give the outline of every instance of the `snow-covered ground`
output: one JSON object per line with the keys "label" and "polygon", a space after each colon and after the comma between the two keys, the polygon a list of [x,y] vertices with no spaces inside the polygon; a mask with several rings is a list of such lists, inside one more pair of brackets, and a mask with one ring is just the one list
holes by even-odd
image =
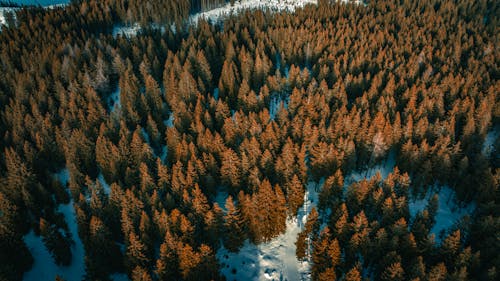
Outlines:
{"label": "snow-covered ground", "polygon": [[[247,10],[255,10],[260,9],[275,12],[283,12],[281,11],[293,12],[298,8],[302,8],[309,4],[317,5],[317,0],[240,0],[236,0],[233,6],[229,3],[224,6],[207,11],[191,15],[188,20],[188,24],[196,25],[200,19],[205,19],[214,23],[220,22],[229,16],[237,14]],[[112,34],[115,38],[119,35],[130,38],[137,35],[140,31],[142,27],[137,23],[129,25],[122,25],[114,27]],[[345,3],[363,4],[363,1],[359,0],[352,1],[350,0],[339,0]],[[165,26],[154,24],[150,27],[159,29],[163,32],[165,32]],[[175,25],[173,25],[169,28],[175,33]]]}
{"label": "snow-covered ground", "polygon": [[[9,2],[13,4],[26,5],[38,5],[43,7],[47,9],[53,9],[59,7],[63,7],[69,3],[69,0],[8,0],[5,2]],[[6,20],[5,15],[6,13],[11,12],[14,14],[14,20],[15,18],[15,12],[20,8],[12,7],[0,7],[0,32],[1,30],[1,26],[6,24]]]}
{"label": "snow-covered ground", "polygon": [[97,179],[103,188],[105,194],[109,196],[109,195],[111,191],[110,185],[106,182],[104,178],[102,173],[99,173]]}
{"label": "snow-covered ground", "polygon": [[9,12],[14,14],[14,18],[15,17],[15,13],[18,8],[8,7],[0,7],[0,29],[1,31],[1,26],[7,24],[6,19],[6,14],[9,13]]}
{"label": "snow-covered ground", "polygon": [[[70,266],[58,266],[44,244],[41,236],[36,236],[32,229],[28,234],[24,236],[24,240],[34,258],[34,263],[32,268],[23,275],[23,280],[27,281],[52,280],[58,275],[68,281],[80,281],[84,277],[85,271],[85,267],[84,258],[85,256],[83,244],[78,234],[78,227],[76,219],[75,211],[73,207],[73,199],[67,204],[61,204],[57,210],[63,214],[74,242],[71,247],[72,259]],[[69,179],[69,173],[67,169],[65,169],[54,175],[65,187]]]}
{"label": "snow-covered ground", "polygon": [[[429,201],[436,192],[439,197],[439,201],[437,213],[435,218],[436,222],[430,231],[431,233],[435,235],[435,241],[439,243],[441,239],[440,239],[439,235],[442,231],[450,228],[465,215],[471,215],[475,208],[475,204],[469,204],[463,207],[458,206],[456,199],[455,192],[447,186],[441,187],[433,187],[429,189],[424,198],[420,199],[409,197],[409,209],[411,218],[414,219],[417,213],[425,209]],[[386,160],[372,168],[362,171],[353,172],[344,178],[344,187],[346,187],[353,183],[365,179],[369,179],[376,175],[377,172],[380,172],[382,179],[386,179],[390,172],[392,173],[395,166],[395,152],[390,152]]]}
{"label": "snow-covered ground", "polygon": [[492,152],[494,149],[494,145],[496,141],[500,136],[500,129],[499,131],[498,128],[487,133],[484,144],[483,145],[482,152],[486,157],[490,157]]}
{"label": "snow-covered ground", "polygon": [[246,10],[265,9],[278,12],[282,11],[286,11],[293,12],[296,8],[303,7],[308,4],[317,4],[317,0],[242,0],[240,1],[235,1],[234,5],[228,4],[222,7],[211,10],[193,15],[189,18],[190,23],[195,24],[201,19],[205,19],[213,22],[217,22],[227,17],[227,16],[239,13],[242,11]]}
{"label": "snow-covered ground", "polygon": [[[225,191],[219,191],[216,195],[214,203],[215,202],[216,202],[222,210],[226,211],[225,204],[225,202],[228,197],[228,193]],[[219,190],[222,189],[221,187]]]}
{"label": "snow-covered ground", "polygon": [[140,25],[137,23],[134,24],[125,26],[115,26],[113,29],[112,34],[115,38],[119,35],[129,38],[130,37],[136,36],[137,34],[141,29]]}
{"label": "snow-covered ground", "polygon": [[423,199],[411,199],[409,203],[409,209],[411,218],[414,219],[418,212],[423,211],[432,197],[437,193],[439,197],[438,208],[435,219],[436,222],[429,232],[435,235],[435,241],[439,243],[441,239],[439,234],[443,231],[448,229],[454,225],[459,220],[466,215],[471,215],[475,209],[475,205],[471,204],[461,207],[457,205],[455,193],[452,189],[446,186],[442,186],[440,187],[434,187],[429,189],[429,190]]}
{"label": "snow-covered ground", "polygon": [[289,97],[275,96],[276,97],[272,97],[270,103],[269,108],[269,112],[271,120],[274,120],[281,107],[283,107],[284,111],[288,109]]}
{"label": "snow-covered ground", "polygon": [[379,172],[380,172],[382,179],[386,179],[389,174],[393,172],[396,162],[395,151],[390,151],[387,158],[385,161],[378,164],[371,168],[361,171],[355,171],[344,177],[344,187],[347,187],[353,183],[358,182],[364,179],[369,179],[375,176]]}
{"label": "snow-covered ground", "polygon": [[113,92],[111,94],[108,99],[108,109],[110,112],[114,112],[117,109],[121,108],[120,89],[120,87],[116,87],[118,88]]}
{"label": "snow-covered ground", "polygon": [[170,114],[168,119],[164,120],[164,125],[166,125],[166,126],[171,128],[172,126],[173,128],[173,123],[175,119],[174,115],[172,113]]}
{"label": "snow-covered ground", "polygon": [[221,273],[229,280],[310,280],[310,269],[308,261],[302,262],[296,259],[296,248],[295,244],[298,234],[302,229],[312,208],[318,203],[318,193],[322,183],[310,182],[307,186],[306,192],[304,197],[305,201],[304,205],[299,210],[297,217],[287,220],[286,225],[286,232],[267,243],[256,245],[247,241],[238,253],[231,253],[222,247],[217,253],[217,257],[221,265]]}
{"label": "snow-covered ground", "polygon": [[126,274],[120,273],[115,273],[110,275],[110,279],[113,281],[128,281],[130,280]]}

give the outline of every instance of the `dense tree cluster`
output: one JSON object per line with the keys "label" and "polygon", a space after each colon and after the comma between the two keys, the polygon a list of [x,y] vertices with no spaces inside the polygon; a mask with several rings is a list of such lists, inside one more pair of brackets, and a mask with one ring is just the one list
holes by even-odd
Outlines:
{"label": "dense tree cluster", "polygon": [[[190,27],[185,20],[191,11],[222,4],[218,1],[147,1],[89,0],[50,10],[36,8],[19,10],[17,26],[5,27],[0,33],[0,165],[0,280],[18,280],[33,262],[22,237],[31,229],[41,236],[58,265],[71,263],[71,241],[63,215],[56,210],[59,204],[73,202],[80,236],[85,246],[86,280],[108,280],[110,272],[126,272],[132,280],[221,280],[215,252],[222,246],[235,253],[247,238],[256,243],[267,242],[285,231],[287,217],[294,217],[303,203],[306,183],[323,180],[319,201],[297,239],[297,258],[311,260],[313,280],[495,280],[499,275],[499,176],[499,139],[488,154],[482,149],[487,133],[498,128],[500,113],[499,98],[498,7],[494,1],[374,1],[365,6],[323,1],[290,14],[253,11],[231,16],[221,26],[203,21]],[[434,222],[437,197],[413,219],[408,210],[409,197],[421,195],[436,182],[450,186],[463,202],[474,201],[477,207],[473,216],[448,230],[438,244],[429,232]],[[379,176],[345,186],[344,175],[372,166],[394,153],[397,167],[386,180]],[[113,26],[139,22],[145,27],[136,37],[112,37]],[[71,176],[66,187],[53,175],[66,168]],[[223,206],[214,201],[219,191],[230,194]],[[176,23],[177,28],[157,29],[156,25]]]}

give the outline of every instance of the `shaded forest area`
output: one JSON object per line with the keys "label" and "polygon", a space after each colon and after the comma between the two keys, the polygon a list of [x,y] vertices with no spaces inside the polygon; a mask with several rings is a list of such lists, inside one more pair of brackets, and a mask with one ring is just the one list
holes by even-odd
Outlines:
{"label": "shaded forest area", "polygon": [[[500,267],[499,142],[497,137],[492,153],[484,154],[483,147],[487,134],[498,127],[500,117],[498,32],[500,11],[497,1],[434,1],[372,1],[366,6],[324,1],[289,14],[254,11],[231,16],[220,26],[201,21],[195,27],[184,24],[192,8],[190,1],[89,0],[50,10],[36,8],[19,10],[17,27],[2,28],[0,35],[0,271],[0,280],[20,280],[34,261],[22,238],[31,229],[41,235],[58,265],[71,263],[71,239],[58,230],[69,228],[56,206],[73,200],[80,235],[85,247],[86,280],[108,280],[112,272],[125,272],[133,280],[221,280],[215,252],[222,246],[236,252],[246,239],[256,243],[268,241],[284,231],[287,217],[293,217],[303,202],[306,182],[324,180],[317,210],[313,211],[297,240],[297,257],[312,260],[311,277],[315,280],[498,280]],[[475,213],[444,233],[440,244],[429,232],[434,222],[437,197],[413,219],[408,210],[409,197],[423,195],[435,182],[453,188],[461,202],[475,202]],[[395,153],[397,167],[386,180],[376,177],[344,187],[344,175],[370,167],[387,158],[389,153]],[[137,37],[112,37],[114,25],[139,21],[145,28]],[[179,32],[147,28],[148,23],[177,24]],[[224,207],[215,203],[215,196],[222,191],[230,193]],[[54,175],[67,168],[70,178],[66,187]],[[269,104],[276,99],[284,101],[276,114],[270,114]],[[109,101],[118,91],[119,105]],[[104,188],[100,175],[110,186],[109,194]]]}

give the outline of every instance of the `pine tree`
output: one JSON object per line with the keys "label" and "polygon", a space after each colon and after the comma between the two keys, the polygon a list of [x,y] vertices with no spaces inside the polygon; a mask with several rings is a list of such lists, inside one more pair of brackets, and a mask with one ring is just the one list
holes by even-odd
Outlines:
{"label": "pine tree", "polygon": [[400,263],[398,262],[392,264],[383,271],[382,276],[381,275],[382,280],[391,280],[400,281],[405,280],[404,277],[404,271]]}
{"label": "pine tree", "polygon": [[238,251],[243,244],[244,239],[244,235],[241,216],[240,212],[236,207],[231,196],[226,199],[225,205],[226,213],[224,217],[225,223],[225,236],[224,245],[229,251],[234,252]]}
{"label": "pine tree", "polygon": [[241,177],[239,168],[241,164],[237,154],[230,148],[224,152],[223,156],[222,165],[220,169],[221,176],[222,182],[234,188],[236,188],[240,186]]}
{"label": "pine tree", "polygon": [[291,217],[297,214],[297,212],[304,202],[304,188],[297,175],[294,174],[291,180],[286,186],[287,186],[286,190],[288,203],[287,202],[288,209],[288,213]]}
{"label": "pine tree", "polygon": [[165,237],[164,242],[161,244],[160,249],[159,257],[156,263],[156,273],[160,280],[176,280],[181,277],[178,274],[178,264],[177,243],[171,233],[167,231]]}
{"label": "pine tree", "polygon": [[152,279],[150,275],[145,268],[138,266],[133,270],[132,275],[132,281],[152,281]]}
{"label": "pine tree", "polygon": [[327,178],[320,193],[318,206],[320,210],[325,210],[328,208],[334,208],[336,203],[340,201],[343,192],[344,180],[340,169],[335,172],[335,174]]}
{"label": "pine tree", "polygon": [[358,264],[347,272],[345,276],[345,281],[361,281],[361,274],[359,270],[359,264]]}
{"label": "pine tree", "polygon": [[147,265],[149,261],[147,257],[147,250],[145,246],[136,235],[133,231],[129,236],[126,254],[126,263],[128,268],[134,268],[137,266],[143,266]]}

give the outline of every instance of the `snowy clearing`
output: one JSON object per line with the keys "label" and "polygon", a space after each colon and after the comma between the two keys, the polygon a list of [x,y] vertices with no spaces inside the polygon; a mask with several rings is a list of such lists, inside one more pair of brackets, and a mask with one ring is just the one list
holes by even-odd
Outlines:
{"label": "snowy clearing", "polygon": [[439,243],[441,240],[440,233],[450,228],[459,220],[466,215],[471,215],[475,209],[475,204],[469,204],[463,207],[458,206],[455,192],[450,188],[446,186],[439,187],[435,186],[430,188],[423,199],[410,199],[409,208],[411,218],[414,219],[418,212],[423,211],[432,197],[437,193],[439,197],[438,208],[435,219],[436,222],[429,232],[435,235],[435,241]]}
{"label": "snowy clearing", "polygon": [[[76,219],[75,211],[73,207],[73,199],[67,204],[60,204],[57,210],[63,214],[74,242],[71,247],[72,257],[70,266],[60,266],[56,265],[54,260],[44,244],[41,236],[36,236],[32,229],[28,234],[24,236],[24,240],[34,259],[34,263],[32,268],[23,275],[23,281],[54,280],[57,274],[68,281],[81,281],[85,274],[85,261],[84,263],[85,254],[83,244],[78,234],[78,227]],[[58,173],[54,175],[65,187],[69,179],[69,173],[67,169],[63,169]]]}
{"label": "snowy clearing", "polygon": [[[305,201],[304,205],[299,209],[297,217],[286,220],[286,232],[267,243],[256,245],[247,240],[238,253],[231,253],[223,247],[217,252],[217,257],[221,265],[221,273],[229,280],[310,280],[310,269],[308,261],[302,262],[296,259],[296,248],[295,244],[298,234],[302,229],[312,208],[317,205],[319,189],[323,186],[321,180],[320,183],[310,182],[307,187],[304,197]],[[220,197],[224,197],[222,193]]]}

